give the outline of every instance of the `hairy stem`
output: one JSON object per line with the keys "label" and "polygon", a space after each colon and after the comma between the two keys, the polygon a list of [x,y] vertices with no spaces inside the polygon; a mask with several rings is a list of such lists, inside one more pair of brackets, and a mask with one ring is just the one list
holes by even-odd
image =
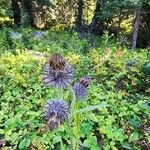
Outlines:
{"label": "hairy stem", "polygon": [[[74,116],[74,123],[75,135],[79,141],[80,137],[80,114],[78,113],[77,112]],[[79,109],[80,107],[80,102],[76,102],[76,109]],[[79,146],[77,142],[75,144],[75,150],[79,150]]]}
{"label": "hairy stem", "polygon": [[[72,88],[73,87],[69,87],[70,92],[72,96],[72,99],[70,105],[70,109],[71,113],[73,113],[72,110],[73,112],[76,102],[76,96]],[[75,148],[76,142],[75,137],[74,133],[72,131],[72,135],[74,135],[74,136],[71,136],[71,146],[72,148],[70,149],[75,150]],[[73,120],[73,117],[71,117],[70,119],[69,117],[68,124],[70,129],[71,129],[71,125]]]}
{"label": "hairy stem", "polygon": [[60,88],[59,93],[59,98],[62,99],[63,99],[63,88]]}
{"label": "hairy stem", "polygon": [[72,94],[72,100],[70,106],[71,110],[71,114],[75,106],[76,100],[76,96],[71,86],[70,89],[70,90]]}
{"label": "hairy stem", "polygon": [[[85,145],[79,140],[77,138],[73,132],[72,127],[70,125],[70,121],[68,121],[64,123],[65,128],[68,133],[68,135],[69,133],[73,141],[70,141],[74,143],[75,143],[75,142],[82,146],[86,147],[86,145]],[[71,145],[72,148],[70,149],[74,150],[75,150],[75,149],[74,145]]]}

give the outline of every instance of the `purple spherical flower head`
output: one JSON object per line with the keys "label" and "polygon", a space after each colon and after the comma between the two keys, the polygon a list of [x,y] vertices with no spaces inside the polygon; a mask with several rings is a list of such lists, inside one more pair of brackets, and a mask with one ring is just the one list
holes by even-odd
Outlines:
{"label": "purple spherical flower head", "polygon": [[73,73],[74,71],[71,65],[59,54],[55,54],[50,58],[49,62],[46,63],[44,69],[44,73],[43,82],[47,85],[55,87],[60,89],[64,89],[71,84],[73,77]]}
{"label": "purple spherical flower head", "polygon": [[44,69],[44,73],[43,82],[47,85],[55,87],[55,88],[64,89],[71,84],[73,77],[73,68],[68,64],[69,65],[65,66],[63,70],[55,71],[49,68],[48,65],[49,64],[46,64]]}
{"label": "purple spherical flower head", "polygon": [[73,87],[73,90],[75,94],[77,99],[82,100],[86,98],[87,94],[87,88],[91,82],[92,80],[92,78],[90,77],[83,77],[81,78],[79,83],[75,83]]}
{"label": "purple spherical flower head", "polygon": [[53,99],[55,100],[50,100],[46,103],[45,108],[45,118],[48,126],[50,130],[54,130],[55,129],[61,124],[68,118],[68,115],[69,107],[66,102],[60,99]]}
{"label": "purple spherical flower head", "polygon": [[79,83],[75,83],[73,86],[73,90],[75,94],[77,99],[80,100],[86,99],[85,98],[87,95],[87,91],[86,87]]}

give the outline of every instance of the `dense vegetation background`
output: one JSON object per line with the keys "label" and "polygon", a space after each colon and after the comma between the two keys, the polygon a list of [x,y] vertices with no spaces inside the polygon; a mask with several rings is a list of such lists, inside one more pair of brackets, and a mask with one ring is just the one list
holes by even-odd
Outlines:
{"label": "dense vegetation background", "polygon": [[[62,54],[73,66],[76,70],[74,82],[84,76],[91,76],[93,81],[89,88],[89,92],[87,101],[82,102],[82,108],[92,105],[101,104],[107,104],[109,106],[82,114],[81,134],[80,139],[84,145],[80,149],[101,150],[150,150],[150,54],[149,50],[150,38],[150,2],[147,0],[87,0],[86,1],[80,0],[57,0],[53,1],[45,0],[1,0],[0,3],[0,97],[0,149],[6,150],[25,149],[37,150],[60,149],[61,142],[63,141],[64,149],[70,149],[70,137],[63,125],[53,132],[49,131],[46,127],[43,117],[43,112],[44,106],[47,100],[56,96],[56,91],[43,85],[42,80],[43,65],[50,55],[57,52]],[[65,98],[69,97],[69,93],[65,90]]]}

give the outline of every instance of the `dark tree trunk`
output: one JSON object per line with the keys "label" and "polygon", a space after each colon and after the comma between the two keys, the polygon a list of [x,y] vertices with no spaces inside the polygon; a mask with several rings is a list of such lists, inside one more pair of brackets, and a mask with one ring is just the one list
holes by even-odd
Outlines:
{"label": "dark tree trunk", "polygon": [[141,48],[145,48],[150,47],[150,12],[149,14],[150,10],[150,4],[149,6],[146,2],[144,3],[143,1],[142,8],[143,13],[141,14],[140,29],[140,34],[138,36],[138,44],[137,46]]}
{"label": "dark tree trunk", "polygon": [[135,14],[135,19],[133,31],[132,44],[132,49],[135,49],[137,44],[137,40],[138,36],[140,23],[141,11],[141,1],[139,0],[139,2],[138,2]]}
{"label": "dark tree trunk", "polygon": [[13,13],[14,22],[18,27],[21,23],[21,17],[20,12],[20,8],[18,0],[11,0],[11,2]]}
{"label": "dark tree trunk", "polygon": [[102,19],[99,18],[100,14],[101,16],[102,10],[101,11],[102,0],[100,3],[100,0],[97,0],[96,5],[96,7],[93,18],[92,17],[92,21],[89,27],[89,33],[93,33],[92,32],[97,30],[101,36],[103,34],[103,30],[104,26]]}
{"label": "dark tree trunk", "polygon": [[35,27],[34,21],[33,8],[33,0],[23,0],[23,6],[28,16],[29,24],[31,27]]}
{"label": "dark tree trunk", "polygon": [[77,31],[81,31],[82,29],[83,21],[82,23],[83,9],[83,0],[78,0],[78,5],[77,12],[76,23],[75,21],[76,29]]}

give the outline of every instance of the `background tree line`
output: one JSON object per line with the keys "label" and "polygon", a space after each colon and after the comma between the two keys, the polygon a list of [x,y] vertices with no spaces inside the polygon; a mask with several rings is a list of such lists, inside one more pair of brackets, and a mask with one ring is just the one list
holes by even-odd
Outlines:
{"label": "background tree line", "polygon": [[[108,31],[108,32],[121,40],[121,42],[124,42],[130,45],[134,49],[137,47],[147,48],[150,44],[150,0],[51,0],[53,1],[45,0],[1,0],[0,5],[0,17],[9,17],[16,26],[30,26],[35,28],[46,29],[53,28],[58,29],[75,30],[81,34],[82,36],[95,34],[101,36],[103,35],[104,31]],[[1,25],[2,27],[4,23],[2,21]]]}

